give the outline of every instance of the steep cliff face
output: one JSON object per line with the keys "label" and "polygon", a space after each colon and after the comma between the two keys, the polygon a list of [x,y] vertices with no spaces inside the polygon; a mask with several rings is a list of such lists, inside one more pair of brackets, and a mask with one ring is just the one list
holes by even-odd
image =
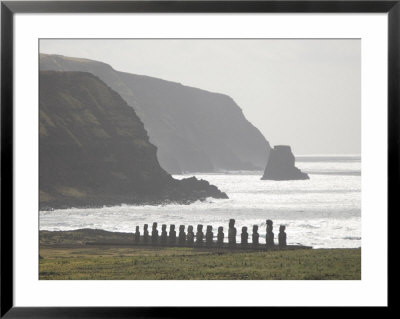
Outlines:
{"label": "steep cliff face", "polygon": [[199,181],[194,178],[181,181],[174,179],[160,167],[156,155],[156,147],[150,143],[142,122],[131,107],[114,91],[98,78],[91,73],[40,71],[40,132],[39,146],[40,154],[39,164],[40,194],[40,205],[42,209],[59,207],[108,205],[126,203],[156,203],[168,201],[189,202],[208,197],[227,198],[227,195],[205,181]]}
{"label": "steep cliff face", "polygon": [[271,150],[267,165],[266,166],[262,180],[300,180],[309,179],[309,176],[305,173],[301,172],[298,168],[295,167],[295,158],[291,150],[291,146],[281,145],[277,145]]}
{"label": "steep cliff face", "polygon": [[116,71],[110,66],[104,63],[83,59],[72,58],[56,55],[48,55],[40,54],[40,70],[77,71],[83,71],[91,73],[97,76],[120,95],[132,107],[143,122],[151,141],[158,149],[157,156],[162,167],[170,173],[193,172],[208,172],[224,170],[259,170],[264,168],[269,154],[270,146],[259,130],[246,120],[242,111],[234,101],[226,95],[214,93],[155,78],[125,73]]}

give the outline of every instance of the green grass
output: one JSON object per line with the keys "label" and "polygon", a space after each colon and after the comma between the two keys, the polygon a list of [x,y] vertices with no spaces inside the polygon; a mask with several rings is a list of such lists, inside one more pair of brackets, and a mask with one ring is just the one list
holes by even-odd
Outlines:
{"label": "green grass", "polygon": [[120,280],[124,279],[151,280],[173,280],[177,279],[186,280],[192,279],[225,280],[236,279],[240,280],[257,279],[302,280],[323,280],[336,279],[361,280],[361,249],[317,249],[277,251],[260,251],[256,252],[184,248],[170,247],[160,248],[124,246],[113,246],[67,247],[47,246],[41,245],[40,249],[39,270],[39,279],[76,280],[98,280],[105,279]]}

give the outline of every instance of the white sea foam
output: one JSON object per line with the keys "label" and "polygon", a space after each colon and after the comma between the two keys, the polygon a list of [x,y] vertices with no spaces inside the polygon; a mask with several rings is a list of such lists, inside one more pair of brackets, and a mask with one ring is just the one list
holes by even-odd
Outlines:
{"label": "white sea foam", "polygon": [[[228,194],[229,199],[208,199],[202,202],[198,201],[190,205],[131,206],[125,205],[92,209],[71,209],[40,212],[40,230],[70,230],[84,228],[102,229],[110,231],[134,232],[135,226],[147,223],[151,227],[152,222],[181,225],[212,225],[216,236],[217,226],[223,226],[227,236],[228,219],[235,218],[239,241],[241,226],[247,226],[251,238],[252,225],[258,225],[261,239],[265,238],[266,219],[272,219],[274,223],[274,232],[277,239],[279,224],[285,224],[289,244],[299,243],[319,248],[361,247],[361,184],[360,161],[354,160],[344,161],[342,157],[340,161],[310,161],[298,162],[297,166],[306,172],[316,172],[310,175],[310,180],[294,181],[266,181],[260,180],[262,173],[233,172],[216,174],[194,174],[199,178],[207,180]],[[176,175],[178,179],[193,175]]]}

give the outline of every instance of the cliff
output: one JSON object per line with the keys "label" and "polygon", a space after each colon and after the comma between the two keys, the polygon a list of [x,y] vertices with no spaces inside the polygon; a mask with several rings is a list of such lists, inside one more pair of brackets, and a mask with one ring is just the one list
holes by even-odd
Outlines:
{"label": "cliff", "polygon": [[124,203],[130,204],[159,203],[168,201],[189,203],[206,197],[227,198],[225,194],[206,181],[191,178],[180,181],[174,179],[160,167],[156,154],[156,147],[151,144],[143,124],[134,111],[121,97],[98,78],[90,73],[41,71],[40,76],[39,127],[39,171],[40,209],[55,208],[112,205]]}
{"label": "cliff", "polygon": [[214,93],[151,77],[120,72],[105,63],[84,59],[73,58],[56,55],[50,55],[40,54],[40,70],[77,71],[83,71],[91,73],[97,76],[120,95],[128,104],[134,108],[138,116],[143,122],[151,141],[158,149],[157,155],[160,165],[170,173],[193,172],[210,172],[228,170],[263,170],[269,154],[270,148],[269,144],[260,132],[245,117],[242,111],[232,98],[222,94]]}
{"label": "cliff", "polygon": [[309,179],[309,176],[305,173],[301,172],[298,168],[295,167],[295,158],[291,150],[290,146],[282,145],[278,145],[273,148],[270,152],[270,156],[263,175],[262,180],[300,180]]}

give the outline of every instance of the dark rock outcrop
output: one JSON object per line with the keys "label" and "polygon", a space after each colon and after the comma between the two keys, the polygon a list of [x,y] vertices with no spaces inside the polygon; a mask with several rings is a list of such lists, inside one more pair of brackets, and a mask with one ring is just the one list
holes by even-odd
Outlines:
{"label": "dark rock outcrop", "polygon": [[142,122],[131,107],[114,91],[98,78],[90,73],[73,72],[40,71],[39,142],[39,183],[40,193],[39,204],[41,209],[77,207],[90,207],[107,205],[130,204],[156,204],[168,202],[189,203],[209,197],[227,198],[226,194],[204,180],[198,180],[194,177],[181,180],[176,180],[161,168],[157,159],[155,146],[151,144]]}
{"label": "dark rock outcrop", "polygon": [[126,73],[117,71],[107,64],[91,60],[52,55],[40,54],[40,70],[70,71],[82,71],[91,73],[97,76],[120,95],[136,112],[138,116],[143,122],[151,143],[157,147],[157,155],[160,165],[168,172],[172,174],[186,172],[208,172],[230,170],[263,170],[269,154],[270,146],[260,131],[247,120],[238,105],[228,95],[214,93],[172,82],[151,77]]}
{"label": "dark rock outcrop", "polygon": [[302,180],[309,179],[309,176],[305,173],[301,172],[298,168],[295,167],[295,158],[291,150],[290,146],[282,145],[277,145],[270,151],[270,155],[263,175],[262,180]]}

